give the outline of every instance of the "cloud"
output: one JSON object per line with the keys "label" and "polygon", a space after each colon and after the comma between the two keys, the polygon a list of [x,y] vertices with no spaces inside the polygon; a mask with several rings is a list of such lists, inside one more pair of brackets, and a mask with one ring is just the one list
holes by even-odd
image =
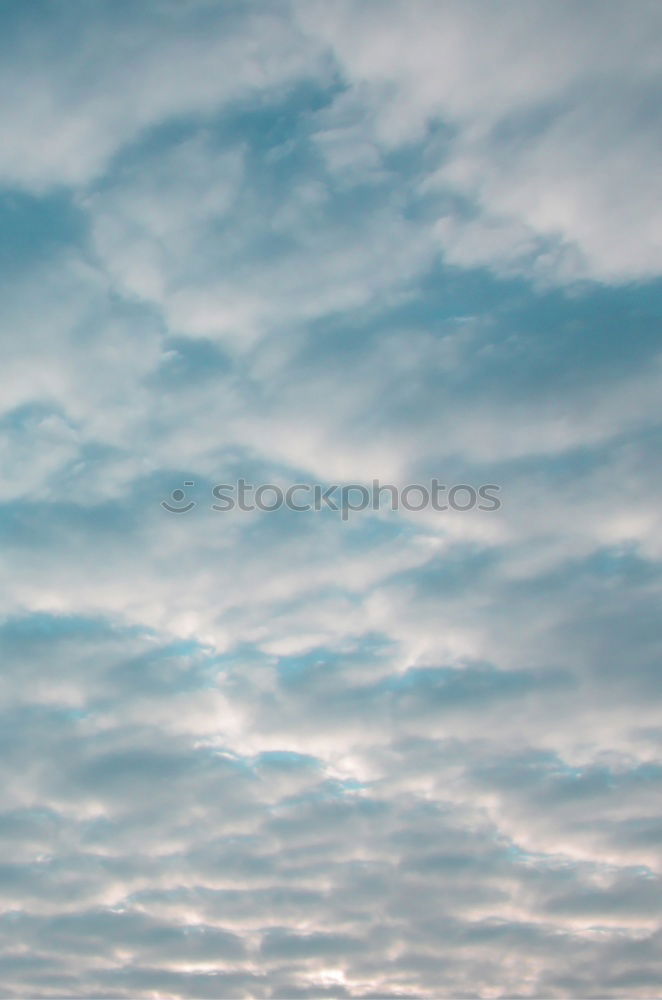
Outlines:
{"label": "cloud", "polygon": [[659,178],[654,166],[659,150],[659,125],[655,97],[659,76],[659,7],[647,3],[635,18],[618,3],[587,4],[579,8],[542,2],[524,12],[518,4],[470,7],[461,3],[437,4],[419,0],[411,4],[373,4],[297,4],[297,13],[312,37],[325,39],[339,63],[348,87],[320,117],[320,141],[332,168],[360,173],[373,168],[374,153],[366,160],[366,141],[386,156],[400,147],[420,143],[431,128],[441,130],[436,166],[417,178],[420,190],[437,195],[436,235],[447,262],[465,267],[488,266],[502,273],[526,273],[547,281],[570,283],[586,278],[609,282],[653,278],[660,274],[659,222],[651,208],[660,202]]}
{"label": "cloud", "polygon": [[[0,745],[0,979],[14,997],[251,997],[654,996],[659,976],[659,800],[662,771],[656,672],[660,654],[659,281],[656,150],[657,6],[514,4],[367,3],[239,5],[159,0],[139,8],[104,3],[5,9],[3,90],[19,95],[1,111],[0,216],[7,239],[0,282],[0,533]],[[240,478],[256,483],[494,483],[501,487],[499,512],[405,511],[218,512],[211,488]],[[183,515],[169,514],[160,503],[183,485],[195,508]]]}
{"label": "cloud", "polygon": [[3,127],[13,135],[0,160],[0,174],[9,185],[39,192],[53,185],[81,185],[103,172],[116,153],[146,130],[157,127],[165,120],[212,115],[228,104],[286,90],[294,82],[324,68],[314,47],[301,45],[297,34],[276,7],[270,13],[253,6],[244,11],[228,8],[221,22],[213,5],[193,2],[184,14],[175,3],[157,1],[141,11],[129,11],[101,1],[92,9],[83,4],[57,10],[48,8],[16,18],[10,15],[5,44],[11,49],[3,74],[3,89],[16,93],[20,99],[5,106]]}

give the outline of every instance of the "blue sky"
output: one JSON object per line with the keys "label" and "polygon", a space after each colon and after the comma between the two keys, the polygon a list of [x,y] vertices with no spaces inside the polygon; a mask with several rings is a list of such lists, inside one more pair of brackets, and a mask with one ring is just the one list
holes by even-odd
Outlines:
{"label": "blue sky", "polygon": [[[333,0],[7,3],[0,10],[0,290],[1,606],[0,995],[15,998],[223,998],[652,997],[660,995],[660,693],[662,304],[661,25],[660,4]],[[338,512],[214,512],[212,486],[242,478],[254,483],[487,483],[501,486],[500,511]],[[191,512],[171,515],[159,505],[185,483]]]}

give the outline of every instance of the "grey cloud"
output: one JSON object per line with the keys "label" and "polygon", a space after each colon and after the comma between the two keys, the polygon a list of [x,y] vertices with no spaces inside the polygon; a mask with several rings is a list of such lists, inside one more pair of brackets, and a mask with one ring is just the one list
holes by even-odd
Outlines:
{"label": "grey cloud", "polygon": [[[609,3],[562,10],[555,4],[469,10],[463,3],[231,5],[196,3],[100,4],[7,14],[5,93],[19,80],[21,99],[6,106],[0,176],[15,186],[0,207],[18,235],[39,221],[33,257],[22,242],[2,283],[2,412],[0,692],[0,979],[13,997],[483,997],[652,997],[658,981],[660,748],[657,669],[660,649],[659,292],[656,248],[654,150],[657,8],[642,2],[637,15]],[[452,479],[501,483],[504,507],[488,517],[366,513],[346,524],[328,515],[219,515],[210,509],[211,486],[229,476],[276,482]],[[181,519],[167,515],[158,502],[189,479],[197,508]]]}

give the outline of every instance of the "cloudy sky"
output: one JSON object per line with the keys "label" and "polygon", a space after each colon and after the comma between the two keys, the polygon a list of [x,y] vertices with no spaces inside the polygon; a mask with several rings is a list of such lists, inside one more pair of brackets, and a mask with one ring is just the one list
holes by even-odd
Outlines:
{"label": "cloudy sky", "polygon": [[[659,927],[662,754],[660,691],[662,303],[662,5],[654,2],[392,0],[5,0],[0,10],[0,407],[0,658],[0,996],[16,998],[219,998],[658,997],[662,988]],[[315,511],[214,511],[213,486],[243,478],[254,484],[492,484],[501,486],[499,511]],[[187,513],[165,511],[184,490]]]}

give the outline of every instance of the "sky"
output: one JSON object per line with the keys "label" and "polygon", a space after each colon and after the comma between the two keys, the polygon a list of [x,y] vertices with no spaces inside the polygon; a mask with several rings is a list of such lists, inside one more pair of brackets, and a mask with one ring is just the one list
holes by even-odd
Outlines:
{"label": "sky", "polygon": [[[263,0],[4,0],[0,15],[0,996],[10,998],[255,998],[654,998],[662,991],[660,912],[662,733],[660,702],[662,299],[662,7],[657,1]],[[499,487],[499,509],[268,510],[215,510],[214,487],[243,480],[255,485],[473,484]]]}

